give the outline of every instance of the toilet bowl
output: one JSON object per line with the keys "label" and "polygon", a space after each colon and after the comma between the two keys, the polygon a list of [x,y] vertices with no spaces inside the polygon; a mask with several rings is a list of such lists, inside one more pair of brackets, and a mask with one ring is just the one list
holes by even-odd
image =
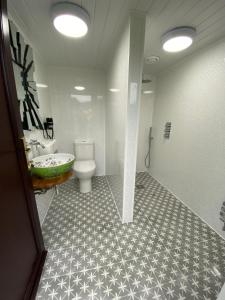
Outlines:
{"label": "toilet bowl", "polygon": [[89,160],[87,161],[76,161],[74,165],[74,170],[76,175],[79,180],[80,188],[80,192],[82,193],[86,193],[91,191],[92,189],[92,177],[94,174],[96,169],[96,165],[94,160]]}
{"label": "toilet bowl", "polygon": [[74,152],[76,161],[75,161],[74,165],[74,169],[76,177],[79,179],[80,188],[80,192],[82,193],[86,193],[91,191],[92,189],[92,176],[95,174],[96,166],[94,158],[94,141],[89,139],[83,139],[79,140],[75,140],[74,145]]}

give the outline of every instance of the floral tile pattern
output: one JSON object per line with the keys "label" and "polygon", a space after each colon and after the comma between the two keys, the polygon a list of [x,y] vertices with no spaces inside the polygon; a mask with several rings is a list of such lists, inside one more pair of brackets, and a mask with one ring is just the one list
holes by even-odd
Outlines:
{"label": "floral tile pattern", "polygon": [[48,254],[38,291],[37,299],[76,300],[107,299],[139,299],[168,300],[172,299],[181,300],[215,300],[225,280],[225,241],[154,179],[147,173],[137,173],[136,183],[144,185],[144,189],[137,189],[135,195],[134,222],[129,224],[121,224],[106,177],[95,177],[93,181],[93,192],[86,194],[79,194],[78,181],[72,180],[60,186],[60,192],[53,200],[43,225],[43,235]]}

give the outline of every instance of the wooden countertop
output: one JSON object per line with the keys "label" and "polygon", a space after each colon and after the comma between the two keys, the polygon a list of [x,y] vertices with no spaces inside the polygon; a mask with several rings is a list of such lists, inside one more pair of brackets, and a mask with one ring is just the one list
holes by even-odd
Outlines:
{"label": "wooden countertop", "polygon": [[32,183],[34,190],[46,190],[55,187],[55,186],[63,183],[70,179],[70,178],[74,176],[74,171],[72,170],[68,172],[56,177],[50,178],[41,178],[34,176],[32,176]]}

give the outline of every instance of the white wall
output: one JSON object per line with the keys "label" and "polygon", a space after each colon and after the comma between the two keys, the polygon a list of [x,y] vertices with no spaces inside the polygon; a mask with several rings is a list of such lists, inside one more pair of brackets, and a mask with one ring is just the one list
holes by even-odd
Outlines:
{"label": "white wall", "polygon": [[[73,140],[80,138],[92,138],[95,142],[95,156],[97,168],[95,173],[98,175],[105,175],[105,76],[103,72],[95,69],[74,68],[48,67],[48,78],[49,88],[48,88],[54,122],[55,134],[56,141],[59,152],[63,152],[74,153],[73,146]],[[78,91],[73,88],[77,85],[87,87],[84,91]]]}
{"label": "white wall", "polygon": [[[123,222],[130,222],[133,218],[133,207],[135,180],[138,128],[139,106],[140,98],[144,40],[145,24],[145,16],[133,13],[130,17],[120,36],[119,40],[116,44],[112,61],[108,71],[107,82],[107,88],[108,92],[107,96],[106,113],[106,171],[111,188],[121,217]],[[111,92],[110,89],[116,89]]]}
{"label": "white wall", "polygon": [[[106,173],[110,184],[120,216],[122,217],[123,211],[123,193],[124,171],[125,140],[125,131],[127,112],[128,86],[129,56],[129,37],[130,31],[129,24],[127,24],[117,44],[112,61],[107,74],[107,90],[106,113]],[[115,89],[115,91],[110,91],[110,89]]]}
{"label": "white wall", "polygon": [[[43,88],[37,87],[37,91],[39,103],[40,110],[39,108],[40,115],[43,121],[47,118],[45,117],[50,117],[52,116],[51,103],[50,104],[49,89],[47,88]],[[44,84],[48,85],[47,71],[47,67],[46,66],[37,56],[34,51],[34,59],[35,65],[34,80],[38,83]]]}
{"label": "white wall", "polygon": [[133,220],[134,195],[135,191],[136,169],[137,151],[139,118],[140,106],[141,92],[142,78],[144,54],[145,25],[145,15],[133,12],[130,16],[130,41],[129,66],[128,89],[128,96],[127,115],[125,139],[125,156],[124,183],[123,206],[123,222],[132,222]]}
{"label": "white wall", "polygon": [[[220,234],[225,237],[222,227],[222,223],[219,219],[219,214],[222,203],[225,199],[225,186],[224,182],[225,176],[225,65],[224,61],[225,55],[225,41],[221,40],[214,44],[207,47],[187,58],[182,62],[172,67],[168,70],[160,74],[157,79],[157,90],[153,121],[153,133],[154,137],[152,151],[152,163],[151,174],[163,184],[167,187],[179,198],[202,218]],[[164,126],[167,121],[172,121],[172,126],[171,137],[168,141],[163,138]]]}
{"label": "white wall", "polygon": [[155,90],[152,84],[142,84],[142,92],[145,90],[150,90],[154,92],[151,94],[143,94],[143,92],[141,96],[140,107],[139,127],[138,136],[138,143],[137,164],[137,172],[142,172],[150,170],[146,168],[145,163],[145,158],[148,152],[149,146],[149,130],[152,125],[152,121],[154,104]]}

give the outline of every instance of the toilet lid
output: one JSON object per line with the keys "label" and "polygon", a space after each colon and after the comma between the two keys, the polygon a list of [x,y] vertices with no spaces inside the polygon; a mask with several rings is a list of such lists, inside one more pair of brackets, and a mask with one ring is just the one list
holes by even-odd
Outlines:
{"label": "toilet lid", "polygon": [[74,170],[80,172],[87,172],[95,169],[96,167],[95,161],[93,160],[90,160],[86,161],[75,161],[74,166]]}

